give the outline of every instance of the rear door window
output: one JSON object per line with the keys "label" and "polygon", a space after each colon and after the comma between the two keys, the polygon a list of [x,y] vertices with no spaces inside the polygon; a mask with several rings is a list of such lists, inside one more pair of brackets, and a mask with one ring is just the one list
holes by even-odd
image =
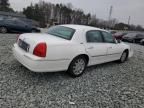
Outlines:
{"label": "rear door window", "polygon": [[104,41],[107,43],[115,43],[115,39],[114,38],[111,34],[111,33],[106,32],[102,32],[103,38],[104,36]]}
{"label": "rear door window", "polygon": [[88,31],[86,34],[86,39],[88,43],[94,43],[92,42],[98,43],[99,42],[103,42],[103,38],[101,32],[100,31],[92,30],[93,31]]}

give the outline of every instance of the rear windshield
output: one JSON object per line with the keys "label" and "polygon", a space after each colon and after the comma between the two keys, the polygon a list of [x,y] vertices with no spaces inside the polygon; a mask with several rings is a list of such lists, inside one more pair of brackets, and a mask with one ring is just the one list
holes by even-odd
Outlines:
{"label": "rear windshield", "polygon": [[49,28],[47,33],[54,36],[66,39],[67,40],[71,40],[72,37],[75,32],[75,30],[74,29],[62,26],[56,26]]}

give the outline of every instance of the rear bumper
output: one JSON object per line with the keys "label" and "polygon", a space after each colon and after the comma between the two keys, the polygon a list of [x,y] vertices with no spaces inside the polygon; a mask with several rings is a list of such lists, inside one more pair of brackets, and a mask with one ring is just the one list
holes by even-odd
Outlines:
{"label": "rear bumper", "polygon": [[47,60],[43,58],[37,57],[31,54],[27,53],[18,47],[17,44],[14,44],[13,50],[13,54],[16,59],[23,65],[30,70],[34,72],[52,72],[63,71],[68,69],[68,65],[70,61],[71,60]]}

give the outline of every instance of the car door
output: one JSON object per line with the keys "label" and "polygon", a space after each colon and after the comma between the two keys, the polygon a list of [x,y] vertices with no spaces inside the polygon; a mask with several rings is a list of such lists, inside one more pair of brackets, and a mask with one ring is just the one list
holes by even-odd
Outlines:
{"label": "car door", "polygon": [[19,31],[20,27],[19,25],[18,27],[17,21],[15,19],[11,18],[11,19],[6,20],[7,27],[12,31]]}
{"label": "car door", "polygon": [[15,31],[15,25],[13,21],[13,20],[8,19],[3,21],[5,22],[4,23],[7,28],[12,31]]}
{"label": "car door", "polygon": [[111,34],[112,33],[110,33],[103,31],[102,33],[104,40],[104,41],[107,45],[108,46],[107,57],[106,59],[109,61],[117,60],[120,59],[121,55],[123,51],[123,49],[121,43],[117,43],[115,39]]}
{"label": "car door", "polygon": [[18,20],[15,21],[17,28],[17,30],[20,32],[30,32],[30,29],[28,25],[22,21]]}
{"label": "car door", "polygon": [[96,30],[90,30],[92,31],[88,31],[86,34],[86,50],[90,57],[90,60],[89,65],[92,65],[101,63],[105,62],[106,58],[105,60],[106,56],[108,47],[105,45],[101,32]]}

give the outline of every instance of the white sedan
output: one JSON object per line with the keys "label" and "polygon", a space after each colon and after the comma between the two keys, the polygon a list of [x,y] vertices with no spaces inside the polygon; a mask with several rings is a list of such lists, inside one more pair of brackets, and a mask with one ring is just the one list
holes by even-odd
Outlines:
{"label": "white sedan", "polygon": [[34,72],[51,72],[62,71],[66,71],[75,77],[82,75],[86,67],[89,66],[103,63],[118,60],[121,62],[125,62],[128,58],[132,57],[133,53],[129,45],[126,44],[119,41],[115,40],[109,32],[101,29],[87,26],[77,25],[58,25],[60,26],[55,26],[48,29],[47,33],[41,34],[37,34],[31,33],[27,34],[23,34],[19,36],[16,43],[14,44],[13,51],[15,58],[22,64],[30,70]]}

